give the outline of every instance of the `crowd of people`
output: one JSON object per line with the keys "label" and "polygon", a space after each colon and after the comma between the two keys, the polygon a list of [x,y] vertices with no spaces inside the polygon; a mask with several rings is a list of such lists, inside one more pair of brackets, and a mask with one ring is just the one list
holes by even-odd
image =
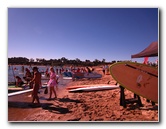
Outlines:
{"label": "crowd of people", "polygon": [[[25,75],[22,79],[20,76],[15,76],[16,80],[16,87],[22,87],[23,85],[24,84],[29,85],[29,88],[32,89],[32,101],[31,105],[33,106],[34,105],[40,106],[40,103],[38,95],[39,91],[39,89],[40,89],[42,85],[41,80],[42,76],[40,70],[39,72],[38,67],[33,67],[32,69],[32,73],[27,67],[25,70]],[[48,78],[49,76],[48,84],[47,82],[47,87],[45,87],[49,89],[49,96],[48,100],[56,99],[57,97],[56,90],[58,90],[57,83],[58,85],[58,77],[56,73],[55,72],[53,67],[48,68],[50,69],[46,69],[47,75]],[[54,94],[54,98],[52,98],[52,94]],[[23,67],[22,68],[23,70]]]}
{"label": "crowd of people", "polygon": [[[49,78],[48,82],[47,83],[47,87],[46,87],[49,91],[49,96],[48,100],[56,99],[57,97],[56,90],[58,90],[58,74],[61,74],[65,72],[80,73],[91,73],[95,70],[93,68],[89,67],[75,67],[61,68],[54,70],[54,67],[49,67],[51,68],[46,68],[45,73],[44,71],[45,77]],[[28,69],[30,68],[25,68],[25,74],[22,78],[18,76],[14,77],[16,78],[16,86],[18,87],[22,87],[24,83],[25,84],[29,85],[29,88],[33,89],[32,94],[32,105],[34,105],[36,100],[38,106],[39,104],[40,106],[39,96],[38,98],[39,89],[40,89],[42,85],[41,81],[42,75],[43,72],[39,71],[38,67],[31,67],[32,71],[32,72]],[[24,74],[24,66],[22,66],[21,70]],[[105,65],[103,70],[107,69],[106,68]],[[54,96],[53,98],[51,97]]]}

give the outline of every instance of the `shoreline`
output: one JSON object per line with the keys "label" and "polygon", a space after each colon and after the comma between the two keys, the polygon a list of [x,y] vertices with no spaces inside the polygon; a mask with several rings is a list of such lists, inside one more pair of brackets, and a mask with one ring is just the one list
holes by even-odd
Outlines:
{"label": "shoreline", "polygon": [[[47,101],[48,95],[43,93],[45,89],[41,89],[41,93],[39,95],[40,100],[41,104],[41,107],[37,107],[33,108],[28,105],[31,101],[31,97],[27,97],[30,95],[26,94],[22,96],[22,100],[19,100],[17,96],[12,100],[9,98],[8,103],[9,101],[8,112],[8,121],[11,122],[37,122],[35,121],[42,122],[70,122],[74,121],[85,122],[159,122],[158,104],[154,105],[154,106],[150,103],[146,102],[146,99],[140,96],[143,106],[144,107],[140,107],[136,103],[132,104],[127,104],[127,108],[120,107],[120,89],[97,91],[90,92],[74,93],[69,93],[66,87],[75,85],[98,84],[106,84],[110,81],[111,84],[115,84],[116,82],[111,75],[103,75],[103,74],[101,68],[97,68],[98,72],[102,74],[102,78],[94,79],[84,79],[86,78],[75,80],[76,81],[64,82],[68,80],[62,80],[60,85],[59,83],[59,89],[57,92],[58,99],[56,100]],[[125,89],[125,98],[133,98],[133,92]]]}

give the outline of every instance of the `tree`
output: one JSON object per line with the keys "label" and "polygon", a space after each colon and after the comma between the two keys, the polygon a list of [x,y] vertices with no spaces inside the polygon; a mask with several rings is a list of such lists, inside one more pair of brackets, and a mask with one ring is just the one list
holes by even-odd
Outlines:
{"label": "tree", "polygon": [[76,57],[76,62],[79,63],[81,62],[81,60],[77,58]]}
{"label": "tree", "polygon": [[[54,59],[46,60],[43,58],[34,58],[36,59],[36,63],[35,60],[33,58],[27,59],[29,58],[21,57],[11,57],[13,58],[8,58],[8,64],[22,64],[20,65],[28,64],[26,65],[30,64],[43,65],[54,65],[52,66],[56,65],[59,66],[68,64],[67,65],[71,64],[69,65],[76,65],[87,66],[91,66],[95,65],[95,66],[103,64],[104,61],[104,63],[108,63],[110,62],[105,62],[105,59],[104,59],[101,61],[97,59],[95,59],[92,63],[91,61],[87,59],[84,61],[82,61],[78,58],[77,58],[73,60],[69,60],[64,57],[63,57],[59,59]],[[117,61],[112,61],[112,63],[116,62]]]}
{"label": "tree", "polygon": [[40,59],[38,58],[36,58],[36,62],[39,62]]}
{"label": "tree", "polygon": [[104,60],[103,58],[102,63],[105,63],[105,59]]}
{"label": "tree", "polygon": [[93,62],[95,66],[100,64],[102,62],[100,61],[97,59],[96,58]]}
{"label": "tree", "polygon": [[88,60],[85,60],[86,63],[90,63],[92,61]]}
{"label": "tree", "polygon": [[32,58],[31,57],[29,62],[34,62],[34,59]]}
{"label": "tree", "polygon": [[62,64],[67,64],[65,63],[69,60],[64,57],[63,57],[59,60],[61,60]]}
{"label": "tree", "polygon": [[8,58],[8,63],[11,64],[27,64],[29,61],[30,60],[24,57],[11,57],[13,58]]}

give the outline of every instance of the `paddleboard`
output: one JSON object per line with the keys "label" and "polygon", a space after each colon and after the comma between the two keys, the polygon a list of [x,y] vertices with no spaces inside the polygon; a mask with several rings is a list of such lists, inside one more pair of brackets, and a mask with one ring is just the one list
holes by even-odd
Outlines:
{"label": "paddleboard", "polygon": [[8,94],[8,97],[21,94],[29,92],[30,92],[34,89],[27,89],[29,90],[25,90],[14,92]]}
{"label": "paddleboard", "polygon": [[101,78],[103,76],[101,74],[93,73],[85,73],[84,76],[84,78]]}
{"label": "paddleboard", "polygon": [[29,85],[25,84],[23,84],[22,87],[17,87],[14,85],[9,85],[8,88],[8,93],[11,93],[25,90],[29,89]]}
{"label": "paddleboard", "polygon": [[86,91],[94,91],[105,90],[109,90],[119,88],[119,86],[117,85],[108,85],[104,84],[106,85],[102,84],[97,84],[99,85],[87,85],[73,86],[67,88],[69,92],[73,92]]}
{"label": "paddleboard", "polygon": [[83,88],[88,87],[97,86],[101,85],[99,86],[105,86],[106,85],[110,86],[112,85],[104,84],[91,84],[87,85],[82,85],[68,86],[66,88],[67,90],[79,88]]}
{"label": "paddleboard", "polygon": [[72,77],[63,77],[63,79],[72,79]]}
{"label": "paddleboard", "polygon": [[28,87],[29,89],[29,85],[25,84],[24,84],[20,87],[16,87],[16,85],[8,85],[8,90],[22,90],[27,88]]}
{"label": "paddleboard", "polygon": [[127,89],[135,93],[136,94],[148,99],[154,102],[158,102],[158,69],[154,67],[138,63],[128,62],[119,62],[121,63],[116,63],[110,66],[110,73],[115,80],[122,86]]}
{"label": "paddleboard", "polygon": [[[15,92],[11,92],[10,94],[9,90],[10,91],[9,87],[8,90],[9,94],[8,92],[8,97],[11,96],[17,95],[29,92],[30,92],[34,89],[29,89],[29,86],[27,86],[21,89],[21,88],[16,88]],[[42,90],[42,88],[46,88],[48,86],[46,85],[42,85],[41,88]],[[20,89],[21,90],[18,90],[16,89]]]}
{"label": "paddleboard", "polygon": [[12,91],[18,90],[16,91],[20,90],[24,90],[23,89],[22,87],[17,87],[13,85],[14,86],[10,86],[9,85],[8,90],[14,90]]}
{"label": "paddleboard", "polygon": [[12,84],[14,85],[8,85],[8,88],[19,88],[21,87],[16,87],[16,85]]}

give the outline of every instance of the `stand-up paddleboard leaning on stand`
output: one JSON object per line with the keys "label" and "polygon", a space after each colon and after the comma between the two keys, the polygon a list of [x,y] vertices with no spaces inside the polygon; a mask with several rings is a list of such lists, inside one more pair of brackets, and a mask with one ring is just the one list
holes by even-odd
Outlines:
{"label": "stand-up paddleboard leaning on stand", "polygon": [[158,85],[158,69],[154,67],[147,65],[138,63],[128,62],[119,62],[121,63],[116,63],[110,66],[110,73],[115,80],[123,87],[135,93],[136,94],[148,99],[152,101],[157,103],[158,101],[158,90],[159,92]]}

